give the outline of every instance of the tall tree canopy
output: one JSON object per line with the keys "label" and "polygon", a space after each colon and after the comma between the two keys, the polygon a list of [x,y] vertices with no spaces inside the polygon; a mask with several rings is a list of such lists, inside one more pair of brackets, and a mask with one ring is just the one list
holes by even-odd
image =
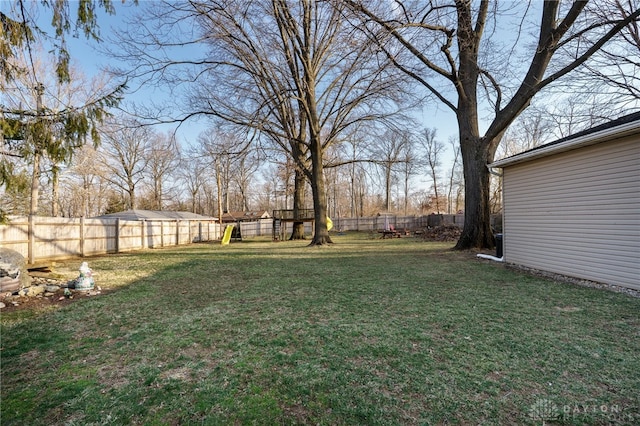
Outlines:
{"label": "tall tree canopy", "polygon": [[[328,148],[340,142],[347,131],[358,123],[382,119],[397,109],[392,99],[398,92],[398,78],[389,78],[390,62],[367,38],[344,18],[346,11],[342,1],[282,0],[219,0],[153,3],[138,19],[138,23],[153,21],[155,25],[130,25],[131,31],[122,38],[119,44],[122,59],[135,58],[135,67],[125,75],[151,80],[169,82],[175,86],[188,84],[191,89],[185,116],[202,115],[220,118],[237,125],[248,126],[261,134],[265,139],[280,145],[296,163],[297,168],[309,181],[312,189],[315,219],[314,245],[331,242],[327,229],[327,209],[323,170],[325,153]],[[208,51],[201,57],[186,57],[175,46],[203,45]]]}
{"label": "tall tree canopy", "polygon": [[[529,105],[535,95],[551,87],[561,87],[571,73],[588,65],[590,60],[606,45],[616,41],[624,30],[637,23],[640,10],[636,0],[624,3],[617,0],[592,2],[578,1],[513,2],[506,6],[489,0],[377,1],[345,0],[353,12],[361,17],[361,26],[377,43],[400,70],[420,84],[432,97],[456,115],[465,181],[465,229],[455,248],[492,247],[494,243],[490,222],[490,175],[487,165],[493,161],[496,150],[507,128]],[[534,37],[530,37],[523,28],[535,28]],[[622,57],[607,55],[610,61],[623,61]],[[530,22],[532,13],[540,14],[537,22]],[[632,27],[625,34],[636,34],[636,27]]]}

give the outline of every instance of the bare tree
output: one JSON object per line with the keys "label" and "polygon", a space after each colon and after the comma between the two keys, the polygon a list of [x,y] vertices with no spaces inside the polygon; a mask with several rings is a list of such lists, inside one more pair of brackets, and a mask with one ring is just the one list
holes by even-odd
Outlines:
{"label": "bare tree", "polygon": [[106,158],[105,163],[109,172],[107,180],[126,194],[125,207],[131,209],[137,209],[136,190],[137,186],[145,177],[145,173],[149,158],[149,149],[154,137],[150,129],[134,121],[128,120],[122,120],[124,124],[117,124],[113,121],[102,129],[103,150]]}
{"label": "bare tree", "polygon": [[458,205],[457,201],[458,197],[456,196],[455,208],[454,209],[453,196],[454,188],[463,186],[463,179],[461,178],[460,161],[460,146],[457,140],[453,137],[449,139],[449,144],[453,152],[453,159],[449,173],[448,191],[447,200],[447,209],[448,215],[458,211]]}
{"label": "bare tree", "polygon": [[417,175],[419,168],[419,157],[416,152],[416,141],[414,135],[406,131],[402,136],[407,139],[403,147],[401,158],[401,173],[404,181],[403,190],[404,201],[403,204],[404,216],[408,214],[411,185],[412,176]]}
{"label": "bare tree", "polygon": [[255,150],[247,149],[238,158],[233,167],[232,176],[232,180],[237,190],[238,196],[238,201],[236,202],[237,210],[244,211],[250,211],[250,203],[251,187],[254,180],[254,175],[260,166],[260,162]]}
{"label": "bare tree", "polygon": [[146,172],[152,185],[151,192],[153,209],[162,210],[163,206],[163,199],[166,195],[166,190],[165,185],[172,173],[180,162],[180,151],[175,137],[175,133],[171,132],[164,134],[160,134],[156,133],[146,153],[147,157]]}
{"label": "bare tree", "polygon": [[190,211],[194,213],[203,213],[199,199],[202,195],[202,191],[206,181],[206,177],[205,177],[207,168],[206,161],[201,157],[199,153],[192,152],[188,154],[190,158],[182,158],[180,164],[178,174],[178,179],[189,195]]}
{"label": "bare tree", "polygon": [[216,186],[210,176],[206,176],[200,192],[202,193],[203,201],[202,206],[202,210],[203,214],[207,214],[213,216],[217,215],[218,209],[218,205],[217,190]]}
{"label": "bare tree", "polygon": [[[623,28],[618,38],[612,42],[604,45],[602,49],[594,55],[593,60],[585,64],[585,67],[576,78],[576,83],[590,86],[592,91],[598,93],[605,104],[611,105],[617,110],[627,111],[632,108],[637,108],[640,97],[640,46],[640,23],[636,20]],[[613,18],[624,19],[640,7],[638,0],[617,0],[612,2],[609,7],[595,11],[598,17],[605,22]],[[595,87],[594,75],[601,83],[601,87]],[[612,99],[618,101],[616,106]]]}
{"label": "bare tree", "polygon": [[440,214],[440,197],[438,192],[439,184],[439,169],[441,165],[441,155],[444,149],[444,144],[436,139],[437,130],[434,128],[425,128],[422,133],[423,138],[420,138],[420,144],[423,149],[424,160],[428,173],[431,178],[434,194],[437,214]]}
{"label": "bare tree", "polygon": [[231,164],[233,157],[241,149],[238,145],[238,141],[231,135],[224,132],[220,129],[215,128],[201,133],[198,138],[201,152],[203,156],[206,156],[211,167],[214,171],[218,197],[218,210],[217,215],[221,218],[223,214],[229,211],[229,193],[231,181]]}
{"label": "bare tree", "polygon": [[384,189],[384,207],[387,212],[392,211],[392,187],[398,180],[399,174],[402,170],[402,163],[405,159],[406,146],[412,138],[403,131],[395,129],[388,129],[379,137],[372,141],[369,149],[372,160],[381,170],[382,174],[382,182]]}
{"label": "bare tree", "polygon": [[[463,0],[447,0],[427,2],[388,1],[368,2],[357,0],[345,0],[355,12],[364,18],[360,27],[368,31],[399,69],[416,81],[442,105],[450,109],[456,115],[465,179],[465,226],[456,248],[493,247],[494,240],[490,224],[490,175],[486,165],[493,160],[496,150],[507,128],[529,105],[537,93],[566,81],[565,77],[583,65],[608,42],[620,36],[621,32],[640,17],[640,8],[631,2],[623,7],[624,13],[607,13],[622,3],[614,1],[564,3],[553,1],[510,4],[511,11],[500,10],[500,4],[486,0],[475,2]],[[522,28],[529,24],[528,17],[531,10],[538,10],[540,15],[535,46],[527,50],[518,48],[530,42]],[[506,34],[510,25],[511,31],[502,43],[491,35]],[[379,37],[378,29],[386,31],[386,37]],[[480,123],[483,116],[489,116],[487,123]]]}
{"label": "bare tree", "polygon": [[111,190],[111,185],[105,178],[108,174],[103,159],[93,146],[85,145],[74,158],[70,166],[61,177],[61,185],[60,210],[67,217],[90,217],[102,214],[106,210],[108,196]]}
{"label": "bare tree", "polygon": [[286,204],[283,205],[279,200],[280,196],[284,193],[286,193],[286,187],[283,189],[283,182],[288,182],[287,178],[283,179],[282,172],[286,174],[287,168],[281,168],[274,162],[262,169],[262,178],[263,182],[262,189],[262,195],[260,203],[261,209],[263,208],[270,211],[278,209],[287,208]]}
{"label": "bare tree", "polygon": [[[234,210],[242,210],[247,203],[245,196],[251,179],[251,171],[255,169],[256,163],[252,162],[249,156],[251,152],[249,148],[251,142],[241,132],[226,130],[221,127],[214,127],[200,134],[198,141],[200,145],[198,149],[200,157],[207,160],[210,166],[215,171],[218,205],[218,216],[222,219],[222,214]],[[232,199],[236,197],[232,193],[233,189],[237,189],[241,199],[240,205],[232,205]]]}
{"label": "bare tree", "polygon": [[[398,93],[396,79],[384,78],[390,71],[388,59],[378,53],[362,34],[344,20],[343,2],[319,2],[308,0],[275,0],[269,1],[221,0],[217,1],[164,2],[160,5],[154,4],[144,15],[145,22],[151,19],[157,24],[152,38],[143,32],[149,26],[139,25],[132,29],[139,32],[129,35],[120,45],[123,57],[137,56],[137,68],[129,75],[143,79],[159,77],[178,82],[190,82],[192,88],[184,119],[194,115],[208,115],[218,117],[235,124],[253,128],[287,151],[311,185],[315,218],[315,230],[312,245],[331,243],[327,228],[326,190],[324,180],[324,155],[328,147],[341,141],[340,136],[357,122],[379,119],[395,109],[389,95]],[[198,43],[209,48],[207,56],[202,58],[157,60],[156,51],[165,57],[172,46]],[[180,34],[169,31],[184,26],[188,21],[196,31]]]}

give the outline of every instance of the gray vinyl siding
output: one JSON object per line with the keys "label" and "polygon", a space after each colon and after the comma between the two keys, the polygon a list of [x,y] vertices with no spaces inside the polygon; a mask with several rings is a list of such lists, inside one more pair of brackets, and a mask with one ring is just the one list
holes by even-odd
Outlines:
{"label": "gray vinyl siding", "polygon": [[599,282],[640,289],[640,135],[619,140],[601,143],[505,167],[503,171],[504,223],[504,261],[537,269]]}

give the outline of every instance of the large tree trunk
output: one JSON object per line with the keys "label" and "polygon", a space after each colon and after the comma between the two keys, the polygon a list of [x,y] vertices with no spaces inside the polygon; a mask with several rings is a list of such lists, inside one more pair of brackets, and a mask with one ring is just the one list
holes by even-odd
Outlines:
{"label": "large tree trunk", "polygon": [[[305,187],[306,181],[304,173],[296,167],[294,182],[294,190],[293,211],[294,219],[299,219],[301,215],[300,211],[304,208],[305,192]],[[300,221],[294,221],[293,228],[290,240],[305,240],[304,227],[304,222]]]}
{"label": "large tree trunk", "polygon": [[137,202],[135,194],[135,186],[130,180],[128,187],[129,207],[129,208],[133,210],[137,208]]}
{"label": "large tree trunk", "polygon": [[216,176],[217,196],[217,206],[218,214],[219,226],[220,240],[223,236],[223,217],[222,194],[222,186],[220,169],[219,162],[216,158],[215,167]]}
{"label": "large tree trunk", "polygon": [[391,188],[391,162],[387,162],[385,165],[385,211],[388,212],[391,210],[391,198],[390,200],[391,194],[390,196]]}
{"label": "large tree trunk", "polygon": [[322,153],[322,147],[318,136],[314,135],[311,139],[310,144],[312,167],[311,173],[312,177],[311,182],[314,206],[314,235],[310,245],[321,245],[333,243],[329,235],[327,227],[327,209],[325,183],[323,174]]}
{"label": "large tree trunk", "polygon": [[454,249],[463,250],[473,248],[494,248],[495,240],[490,225],[490,207],[489,203],[490,181],[490,174],[486,165],[490,162],[488,145],[477,138],[468,135],[462,137],[461,146],[461,153],[464,159],[463,163],[465,183],[465,217],[463,231]]}
{"label": "large tree trunk", "polygon": [[156,179],[155,188],[155,208],[158,210],[162,210],[162,185],[161,178]]}
{"label": "large tree trunk", "polygon": [[[465,184],[465,220],[462,234],[454,248],[460,250],[475,248],[494,248],[495,242],[490,227],[489,189],[490,181],[490,175],[487,167],[489,156],[489,142],[485,139],[480,137],[478,122],[478,111],[477,90],[480,71],[478,65],[478,53],[483,25],[474,26],[469,2],[457,2],[458,24],[459,70],[458,77],[460,83],[457,87],[458,95],[457,117]],[[482,23],[486,14],[487,3],[483,4]]]}

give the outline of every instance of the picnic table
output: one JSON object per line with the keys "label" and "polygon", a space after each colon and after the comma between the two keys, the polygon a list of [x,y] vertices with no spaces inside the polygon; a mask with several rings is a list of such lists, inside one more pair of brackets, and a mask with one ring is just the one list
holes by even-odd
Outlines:
{"label": "picnic table", "polygon": [[401,236],[394,231],[388,230],[379,230],[378,232],[382,234],[382,238],[388,238],[386,237],[392,238],[397,235],[399,236]]}
{"label": "picnic table", "polygon": [[388,237],[391,238],[396,237],[400,238],[402,233],[400,231],[396,230],[394,226],[392,225],[387,229],[379,230],[378,232],[382,234],[383,239]]}

